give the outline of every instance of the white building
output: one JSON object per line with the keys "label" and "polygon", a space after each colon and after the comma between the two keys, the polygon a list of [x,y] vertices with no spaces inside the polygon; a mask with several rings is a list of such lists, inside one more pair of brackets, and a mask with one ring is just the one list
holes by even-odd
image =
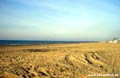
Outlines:
{"label": "white building", "polygon": [[118,43],[118,40],[113,40],[112,43]]}
{"label": "white building", "polygon": [[109,41],[106,42],[108,43],[113,43],[113,41],[111,40]]}
{"label": "white building", "polygon": [[117,39],[113,40],[107,41],[107,43],[120,43],[120,39]]}

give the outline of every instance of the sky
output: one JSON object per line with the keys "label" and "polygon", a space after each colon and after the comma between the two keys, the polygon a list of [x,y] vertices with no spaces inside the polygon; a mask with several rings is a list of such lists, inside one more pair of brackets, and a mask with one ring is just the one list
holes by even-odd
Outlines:
{"label": "sky", "polygon": [[0,0],[0,40],[56,40],[67,41],[65,40],[71,41],[69,40],[76,41],[90,41],[107,40],[120,37],[120,0]]}

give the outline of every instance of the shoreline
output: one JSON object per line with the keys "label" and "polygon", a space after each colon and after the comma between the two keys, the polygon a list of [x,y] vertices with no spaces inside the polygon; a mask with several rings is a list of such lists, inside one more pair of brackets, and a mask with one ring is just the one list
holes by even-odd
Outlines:
{"label": "shoreline", "polygon": [[10,46],[14,45],[18,46],[16,45],[40,45],[53,44],[75,44],[73,43],[77,44],[78,42],[78,44],[81,43],[92,43],[96,42],[95,43],[100,41],[39,41],[35,40],[37,41],[31,40],[32,41],[28,40],[0,40],[0,45],[12,45]]}

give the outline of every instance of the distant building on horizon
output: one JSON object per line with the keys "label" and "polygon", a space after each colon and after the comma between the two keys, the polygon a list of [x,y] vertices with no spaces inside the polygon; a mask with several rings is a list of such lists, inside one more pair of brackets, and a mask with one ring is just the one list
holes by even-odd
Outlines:
{"label": "distant building on horizon", "polygon": [[120,39],[115,39],[107,41],[107,43],[120,43]]}

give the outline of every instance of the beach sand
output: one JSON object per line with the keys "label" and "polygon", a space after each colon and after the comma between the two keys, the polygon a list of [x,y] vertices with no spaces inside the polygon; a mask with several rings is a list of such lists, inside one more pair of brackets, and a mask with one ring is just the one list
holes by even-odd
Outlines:
{"label": "beach sand", "polygon": [[[72,44],[74,43],[70,44],[57,44],[37,45],[20,45],[14,46],[16,45],[9,46],[5,46],[1,45],[0,48],[0,78],[120,78],[120,43],[111,44],[109,43],[80,43]],[[92,76],[95,75],[97,76]],[[102,76],[104,75],[105,77]]]}

